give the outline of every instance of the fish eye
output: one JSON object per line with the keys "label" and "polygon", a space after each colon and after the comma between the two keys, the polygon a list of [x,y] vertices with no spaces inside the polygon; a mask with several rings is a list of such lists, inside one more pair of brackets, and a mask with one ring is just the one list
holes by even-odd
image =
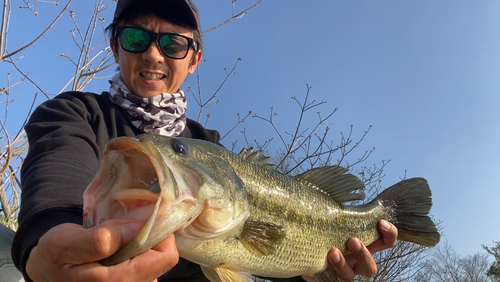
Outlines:
{"label": "fish eye", "polygon": [[173,150],[180,155],[183,155],[188,154],[188,145],[183,141],[178,139],[174,139],[171,145]]}

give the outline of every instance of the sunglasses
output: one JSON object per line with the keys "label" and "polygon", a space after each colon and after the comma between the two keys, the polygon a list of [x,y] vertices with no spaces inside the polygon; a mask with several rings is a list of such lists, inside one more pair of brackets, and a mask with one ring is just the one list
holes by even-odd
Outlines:
{"label": "sunglasses", "polygon": [[198,47],[195,41],[191,38],[181,35],[173,33],[156,33],[136,27],[131,27],[121,26],[117,28],[120,44],[123,50],[132,53],[140,53],[146,51],[155,39],[163,55],[173,59],[184,59],[188,53],[190,47],[193,47],[194,51],[198,51]]}

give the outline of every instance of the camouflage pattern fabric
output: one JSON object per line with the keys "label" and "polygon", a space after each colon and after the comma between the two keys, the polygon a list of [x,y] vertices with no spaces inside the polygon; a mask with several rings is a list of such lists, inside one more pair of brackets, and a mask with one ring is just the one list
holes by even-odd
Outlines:
{"label": "camouflage pattern fabric", "polygon": [[118,73],[109,81],[111,85],[109,92],[110,100],[115,104],[127,110],[130,115],[136,119],[132,124],[144,132],[157,134],[172,137],[178,136],[184,129],[186,125],[186,118],[185,114],[187,107],[187,101],[183,91],[179,89],[178,93],[160,93],[159,95],[147,98],[143,98],[131,93],[127,86],[124,84],[120,73]]}

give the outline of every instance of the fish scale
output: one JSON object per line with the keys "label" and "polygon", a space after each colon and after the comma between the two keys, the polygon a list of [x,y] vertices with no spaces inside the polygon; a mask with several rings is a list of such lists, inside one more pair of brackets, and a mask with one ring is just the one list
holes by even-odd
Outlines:
{"label": "fish scale", "polygon": [[[168,137],[148,134],[135,137],[122,137],[111,140],[106,147],[100,169],[84,194],[84,223],[87,228],[99,223],[96,218],[110,219],[129,215],[147,219],[139,235],[116,253],[101,262],[106,265],[116,264],[148,250],[171,234],[175,234],[177,248],[181,257],[200,264],[205,275],[212,281],[252,281],[252,276],[284,278],[302,275],[317,281],[327,281],[329,274],[325,274],[328,250],[334,246],[346,252],[346,242],[353,236],[368,244],[380,238],[378,223],[382,218],[391,222],[399,229],[398,239],[430,247],[438,244],[440,236],[435,225],[428,215],[432,204],[430,187],[424,178],[414,178],[402,181],[388,188],[369,203],[357,206],[344,205],[345,203],[364,199],[363,182],[340,166],[315,168],[293,177],[279,173],[261,153],[246,148],[238,155],[218,145],[200,140]],[[136,194],[138,203],[145,200],[139,195],[146,195],[154,207],[134,212]],[[123,211],[115,201],[121,201],[121,206],[132,209]],[[138,193],[135,189],[146,189],[147,193]],[[128,197],[112,197],[122,193]],[[117,179],[122,181],[100,181]]]}
{"label": "fish scale", "polygon": [[[239,158],[232,158],[231,166],[238,172],[238,176],[242,179],[248,193],[251,210],[249,220],[257,220],[275,223],[282,226],[286,231],[286,235],[275,252],[265,256],[253,254],[243,247],[238,240],[227,241],[223,240],[216,240],[209,242],[215,247],[206,249],[207,254],[221,253],[219,257],[224,257],[224,265],[231,265],[236,269],[245,269],[253,274],[261,276],[287,277],[304,274],[311,275],[325,269],[326,265],[326,258],[325,253],[334,246],[344,250],[346,238],[338,238],[339,230],[347,230],[353,236],[357,237],[366,242],[372,242],[379,236],[376,226],[379,219],[388,219],[389,216],[380,216],[366,224],[366,214],[358,212],[358,217],[352,216],[348,217],[342,216],[342,206],[334,201],[325,193],[318,189],[310,189],[311,184],[301,181],[296,181],[277,172],[271,171],[264,171],[265,176],[258,182],[252,176],[260,173],[263,169],[257,164],[248,162]],[[291,209],[287,202],[291,199],[298,203],[314,203],[314,207],[301,213]],[[278,193],[268,193],[276,189],[272,187],[287,187]],[[326,211],[335,211],[329,218],[325,217]],[[232,249],[231,254],[227,254],[226,249]],[[290,261],[291,256],[296,259]]]}

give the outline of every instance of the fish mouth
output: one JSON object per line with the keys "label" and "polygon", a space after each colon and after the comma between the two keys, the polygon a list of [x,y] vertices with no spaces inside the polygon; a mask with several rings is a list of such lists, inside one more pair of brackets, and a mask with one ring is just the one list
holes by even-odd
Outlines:
{"label": "fish mouth", "polygon": [[[110,219],[138,219],[147,224],[163,210],[163,213],[168,212],[164,209],[159,209],[167,203],[161,198],[171,198],[168,193],[162,193],[162,187],[175,187],[167,190],[176,190],[175,181],[169,168],[162,162],[158,151],[149,143],[136,138],[117,138],[110,141],[106,146],[101,167],[84,194],[84,227],[92,227]],[[172,191],[174,198],[176,192]]]}
{"label": "fish mouth", "polygon": [[143,221],[144,225],[140,232],[122,248],[114,254],[100,262],[104,265],[109,266],[122,262],[146,251],[183,226],[191,223],[201,211],[203,207],[195,198],[191,190],[196,188],[202,183],[199,176],[185,178],[186,168],[180,166],[173,161],[166,146],[169,144],[163,140],[155,140],[154,135],[141,135],[134,138],[124,137],[113,139],[107,143],[99,170],[91,183],[84,192],[84,227],[89,228],[111,219],[137,219]]}

